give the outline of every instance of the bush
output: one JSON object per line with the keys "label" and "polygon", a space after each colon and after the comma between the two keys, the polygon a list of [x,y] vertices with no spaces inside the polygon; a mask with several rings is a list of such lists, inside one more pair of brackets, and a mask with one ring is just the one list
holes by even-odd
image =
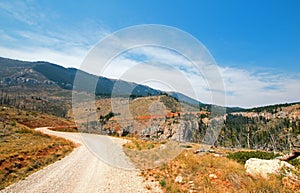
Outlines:
{"label": "bush", "polygon": [[14,121],[12,121],[11,124],[11,126],[14,126],[12,127],[16,126],[16,122]]}
{"label": "bush", "polygon": [[148,143],[146,146],[146,149],[151,149],[155,147],[156,146],[152,143]]}
{"label": "bush", "polygon": [[19,134],[33,133],[34,131],[30,129],[24,128],[20,128],[15,132]]}
{"label": "bush", "polygon": [[140,142],[134,141],[133,142],[138,150],[141,150],[142,148],[139,143]]}
{"label": "bush", "polygon": [[300,159],[291,159],[293,160],[289,160],[288,162],[297,168],[300,169]]}
{"label": "bush", "polygon": [[268,159],[274,159],[276,157],[280,156],[280,154],[275,154],[272,152],[254,151],[241,151],[239,152],[231,153],[227,156],[228,158],[236,161],[242,164],[245,164],[246,161],[251,158]]}
{"label": "bush", "polygon": [[163,187],[167,184],[166,183],[165,179],[163,179],[159,182],[162,187]]}

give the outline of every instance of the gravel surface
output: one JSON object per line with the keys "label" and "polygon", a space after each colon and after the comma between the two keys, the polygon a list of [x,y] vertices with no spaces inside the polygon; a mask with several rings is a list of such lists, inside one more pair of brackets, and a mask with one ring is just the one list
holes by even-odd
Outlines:
{"label": "gravel surface", "polygon": [[[1,191],[1,193],[8,192],[41,192],[54,193],[62,192],[66,193],[70,192],[74,193],[85,192],[118,192],[123,193],[130,192],[162,192],[157,185],[150,190],[146,189],[146,183],[144,183],[142,177],[139,176],[139,171],[135,170],[122,150],[122,144],[126,142],[125,140],[111,137],[89,134],[83,134],[51,131],[46,128],[37,128],[42,132],[53,135],[66,138],[78,144],[78,147],[74,149],[74,151],[64,158],[27,177],[26,179],[12,185]],[[148,184],[147,187],[154,186]]]}

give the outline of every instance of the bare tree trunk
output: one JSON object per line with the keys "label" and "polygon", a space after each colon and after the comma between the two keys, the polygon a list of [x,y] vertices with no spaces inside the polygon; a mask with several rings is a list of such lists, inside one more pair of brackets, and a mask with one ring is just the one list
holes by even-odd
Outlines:
{"label": "bare tree trunk", "polygon": [[296,151],[294,149],[291,153],[290,151],[290,154],[282,156],[280,159],[282,161],[287,161],[297,158],[299,155],[300,157],[300,151]]}
{"label": "bare tree trunk", "polygon": [[[236,142],[238,143],[235,145],[238,146],[240,149],[242,146],[239,140],[238,140],[238,137],[235,137],[236,138]],[[238,145],[237,145],[238,144]]]}
{"label": "bare tree trunk", "polygon": [[250,128],[248,125],[247,132],[247,144],[249,150],[250,148]]}
{"label": "bare tree trunk", "polygon": [[275,138],[273,134],[271,134],[271,133],[268,129],[269,134],[271,138],[273,149],[274,155],[276,151],[276,142]]}
{"label": "bare tree trunk", "polygon": [[297,158],[299,155],[300,157],[300,144],[299,142],[300,136],[298,136],[296,141],[294,142],[297,144],[295,144],[291,142],[291,149],[289,154],[287,155],[282,156],[282,157],[279,159],[283,161],[287,161]]}
{"label": "bare tree trunk", "polygon": [[1,92],[1,105],[4,105],[4,85],[2,85]]}

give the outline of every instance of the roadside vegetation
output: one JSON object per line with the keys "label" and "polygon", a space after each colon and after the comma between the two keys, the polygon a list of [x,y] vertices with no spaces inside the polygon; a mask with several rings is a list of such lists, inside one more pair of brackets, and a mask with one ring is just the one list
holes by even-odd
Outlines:
{"label": "roadside vegetation", "polygon": [[75,124],[72,121],[62,118],[51,115],[44,113],[39,113],[35,111],[31,111],[23,110],[17,108],[4,106],[0,106],[0,118],[2,122],[5,121],[9,121],[21,124],[26,126],[32,129],[39,127],[48,127],[67,126],[71,126]]}
{"label": "roadside vegetation", "polygon": [[[137,159],[137,156],[140,156],[139,152],[145,152],[144,156],[151,153],[152,148],[148,150],[147,145],[154,143],[150,141],[134,140],[123,146],[125,152],[137,166],[141,169],[144,180],[149,182],[158,182],[164,192],[178,193],[183,192],[243,192],[247,193],[254,192],[295,192],[299,191],[300,185],[296,183],[292,183],[283,176],[273,175],[267,180],[261,177],[254,178],[248,175],[244,166],[245,161],[250,158],[272,159],[280,155],[272,152],[256,151],[241,151],[233,152],[233,151],[220,148],[212,150],[216,153],[204,153],[194,154],[194,151],[199,148],[199,144],[189,144],[189,148],[180,149],[182,152],[173,160],[162,162],[158,166],[150,168],[143,168],[143,162],[148,161],[145,159]],[[299,168],[299,159],[291,160],[290,163]],[[162,144],[157,143],[153,149],[165,144]],[[135,153],[131,153],[129,152],[136,149]]]}
{"label": "roadside vegetation", "polygon": [[237,151],[239,152],[235,152],[231,153],[227,156],[228,158],[236,161],[242,164],[245,164],[246,161],[251,158],[268,159],[273,159],[279,156],[281,156],[280,154],[276,154],[273,152],[255,151]]}
{"label": "roadside vegetation", "polygon": [[[234,160],[238,162],[238,163],[245,164],[246,161],[251,158],[267,159],[268,160],[273,159],[277,157],[282,156],[282,154],[272,152],[258,151],[239,151],[237,152],[229,153],[228,158]],[[293,159],[288,161],[288,162],[300,170],[300,160],[299,158],[297,159]]]}
{"label": "roadside vegetation", "polygon": [[38,170],[62,158],[71,152],[75,145],[71,142],[64,139],[43,134],[33,129],[31,129],[39,126],[58,126],[61,124],[70,124],[69,122],[62,119],[47,115],[34,112],[28,112],[9,107],[0,107],[0,182],[0,189],[1,189],[24,178]]}
{"label": "roadside vegetation", "polygon": [[78,132],[78,130],[76,126],[55,126],[57,127],[53,127],[49,128],[50,130],[64,132]]}
{"label": "roadside vegetation", "polygon": [[162,144],[166,142],[160,142],[159,144],[159,142],[144,140],[134,138],[130,138],[126,137],[131,141],[129,141],[122,146],[127,149],[142,151],[140,150],[147,150],[159,147],[161,143]]}
{"label": "roadside vegetation", "polygon": [[237,161],[221,156],[216,156],[216,154],[207,153],[203,154],[195,154],[189,150],[185,150],[175,159],[160,166],[153,169],[143,170],[142,174],[147,181],[158,181],[164,192],[216,192],[243,192],[247,193],[254,192],[298,192],[300,187],[299,184],[294,184],[287,181],[284,176],[279,176],[273,175],[267,180],[261,177],[253,178],[247,174],[243,164],[237,162]]}

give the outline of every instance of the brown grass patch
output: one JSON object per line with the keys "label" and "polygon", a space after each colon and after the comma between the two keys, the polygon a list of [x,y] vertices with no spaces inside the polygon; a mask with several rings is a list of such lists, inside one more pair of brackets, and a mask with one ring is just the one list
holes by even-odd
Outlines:
{"label": "brown grass patch", "polygon": [[129,141],[125,144],[122,146],[125,148],[133,150],[139,150],[139,151],[143,150],[147,150],[155,148],[160,146],[162,143],[157,142],[153,141],[143,140],[132,138],[126,138],[130,140],[131,141]]}
{"label": "brown grass patch", "polygon": [[64,139],[46,135],[39,132],[24,128],[23,128],[16,131],[16,133],[6,136],[0,138],[0,190],[7,186],[24,178],[34,172],[42,168],[47,165],[56,161],[62,158],[66,155],[70,153],[74,147],[73,143]]}
{"label": "brown grass patch", "polygon": [[[221,192],[219,193],[228,192],[283,192],[294,192],[297,190],[291,186],[284,185],[280,176],[272,176],[267,180],[260,178],[253,178],[248,176],[243,165],[225,157],[216,157],[215,154],[208,153],[200,154],[193,154],[192,150],[186,150],[173,160],[153,169],[142,170],[142,173],[145,179],[155,181],[161,182],[162,188],[164,192]],[[181,176],[183,180],[181,183],[175,182],[176,176]]]}
{"label": "brown grass patch", "polygon": [[[51,116],[22,111],[14,108],[6,108],[0,107],[0,116],[1,120],[0,125],[0,190],[11,184],[23,179],[34,172],[62,158],[71,152],[75,145],[70,141],[60,138],[43,134],[26,126],[34,127],[37,126],[37,127],[44,126],[64,124],[70,122]],[[26,123],[27,126],[17,122]]]}
{"label": "brown grass patch", "polygon": [[74,125],[74,122],[62,118],[56,117],[52,115],[44,114],[33,111],[26,111],[11,107],[4,107],[0,106],[0,116],[8,121],[14,121],[18,123],[22,124],[30,128],[45,127],[66,126],[70,126]]}

